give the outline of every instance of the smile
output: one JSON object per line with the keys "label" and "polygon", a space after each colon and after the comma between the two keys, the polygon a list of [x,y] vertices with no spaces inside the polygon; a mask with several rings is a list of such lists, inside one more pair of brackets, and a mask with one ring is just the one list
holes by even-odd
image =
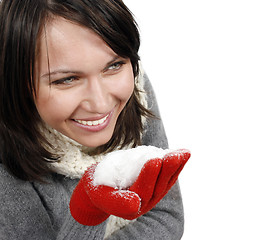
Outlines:
{"label": "smile", "polygon": [[79,120],[75,119],[74,121],[78,122],[80,124],[87,126],[96,126],[100,125],[106,121],[109,115],[109,114],[107,115],[103,118],[98,120],[92,121]]}

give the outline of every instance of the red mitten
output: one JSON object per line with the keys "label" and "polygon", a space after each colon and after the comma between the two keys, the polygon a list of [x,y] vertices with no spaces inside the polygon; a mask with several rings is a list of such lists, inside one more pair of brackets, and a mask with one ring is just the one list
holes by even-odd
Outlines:
{"label": "red mitten", "polygon": [[70,201],[70,210],[71,214],[75,220],[81,224],[86,225],[95,225],[99,224],[107,219],[110,215],[103,211],[102,211],[92,204],[92,202],[89,198],[88,194],[86,192],[84,187],[87,183],[85,178],[83,176],[74,190]]}
{"label": "red mitten", "polygon": [[137,218],[151,210],[168,192],[175,183],[177,181],[178,177],[184,166],[190,157],[190,151],[183,149],[166,154],[162,159],[154,159],[147,162],[142,169],[139,176],[133,185],[128,189],[140,195],[141,201],[141,206],[140,210],[135,214],[121,215],[121,217],[129,220]]}
{"label": "red mitten", "polygon": [[99,224],[106,220],[112,213],[117,213],[120,215],[124,215],[138,212],[140,208],[140,200],[139,196],[135,193],[127,190],[123,190],[115,189],[111,187],[102,185],[94,185],[93,180],[93,175],[97,166],[93,165],[85,172],[78,184],[74,190],[70,202],[70,210],[71,214],[75,220],[81,224],[85,225],[94,226]]}
{"label": "red mitten", "polygon": [[95,166],[92,167],[87,170],[74,191],[71,199],[70,206],[72,216],[80,223],[86,225],[96,225],[107,219],[109,215],[113,215],[128,219],[134,219],[144,214],[153,208],[167,193],[177,180],[179,174],[190,156],[190,153],[186,150],[178,150],[167,154],[162,158],[155,158],[146,162],[141,170],[139,175],[134,183],[127,189],[119,189],[107,186],[94,184],[94,178]]}

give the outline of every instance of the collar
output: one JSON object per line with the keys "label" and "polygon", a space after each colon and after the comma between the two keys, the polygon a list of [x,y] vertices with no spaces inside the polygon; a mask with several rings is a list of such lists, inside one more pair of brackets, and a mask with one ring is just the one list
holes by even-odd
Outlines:
{"label": "collar", "polygon": [[[52,146],[44,146],[49,151],[60,157],[60,161],[48,163],[48,167],[57,173],[73,179],[80,179],[88,167],[92,165],[100,162],[103,158],[103,154],[93,156],[89,154],[95,148],[86,147],[71,139],[59,132],[49,126],[44,125],[40,128],[43,135]],[[139,97],[140,101],[143,106],[147,107],[147,99],[146,94],[144,90],[144,72],[140,62],[139,64],[139,73],[135,80],[135,83],[139,91]],[[144,116],[142,119],[143,124],[145,124],[146,120]],[[131,148],[127,147],[126,149]]]}

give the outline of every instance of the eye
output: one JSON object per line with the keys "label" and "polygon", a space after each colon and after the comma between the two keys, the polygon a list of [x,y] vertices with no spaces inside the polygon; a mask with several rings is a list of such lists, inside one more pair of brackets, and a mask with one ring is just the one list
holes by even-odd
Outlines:
{"label": "eye", "polygon": [[73,83],[75,81],[79,79],[79,78],[75,76],[71,76],[69,77],[68,77],[56,80],[51,83],[51,84],[56,85],[60,85],[64,84],[65,85],[69,85]]}
{"label": "eye", "polygon": [[106,71],[113,70],[111,71],[115,70],[119,70],[125,63],[124,61],[117,61],[119,62],[115,62],[107,67],[105,70]]}

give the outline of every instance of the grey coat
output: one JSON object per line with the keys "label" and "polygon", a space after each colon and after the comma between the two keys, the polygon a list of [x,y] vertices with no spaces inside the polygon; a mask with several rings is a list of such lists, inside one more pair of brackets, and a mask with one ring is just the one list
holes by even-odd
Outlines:
{"label": "grey coat", "polygon": [[[16,178],[11,175],[5,170],[4,166],[0,163],[0,240],[44,240],[65,239],[80,240],[93,239],[98,240],[103,239],[107,222],[106,221],[96,226],[84,226],[79,224],[71,217],[68,206],[72,192],[79,180],[67,178],[63,175],[53,174],[47,177],[47,184],[23,181]],[[140,217],[134,222],[117,231],[108,238],[110,240],[132,240],[136,239],[145,240],[177,240],[182,238],[184,223],[182,201],[179,187],[177,183],[162,200],[150,211],[146,214]],[[168,145],[163,125],[161,120],[157,119],[152,119],[147,122],[143,137],[143,145],[151,145],[167,149]],[[147,78],[145,85],[145,89],[148,94],[148,103],[152,111],[159,117],[158,106],[150,83]]]}

